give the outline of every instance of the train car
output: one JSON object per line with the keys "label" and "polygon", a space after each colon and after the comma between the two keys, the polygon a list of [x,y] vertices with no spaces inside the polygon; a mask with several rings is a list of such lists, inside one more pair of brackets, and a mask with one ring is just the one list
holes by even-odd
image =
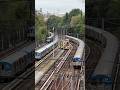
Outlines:
{"label": "train car", "polygon": [[49,32],[50,34],[49,38],[48,36],[47,39],[46,41],[49,43],[53,41],[54,37],[54,33]]}
{"label": "train car", "polygon": [[[95,31],[97,30],[92,30],[92,27],[86,26],[86,36],[91,39],[94,40],[95,40],[100,43],[101,46],[105,48],[107,41],[106,42],[106,38],[107,37],[103,36],[103,34],[102,30],[99,30]],[[88,29],[89,27],[89,31]]]}
{"label": "train car", "polygon": [[74,42],[74,43],[78,44],[78,47],[74,56],[73,59],[72,65],[75,67],[81,67],[82,63],[84,60],[84,56],[83,52],[84,54],[84,49],[85,45],[83,41],[77,38],[71,36],[67,36],[66,34],[66,37],[70,39],[70,41]]}
{"label": "train car", "polygon": [[61,49],[65,48],[63,46],[63,40],[60,40],[59,44],[59,48]]}
{"label": "train car", "polygon": [[26,54],[27,60],[26,58],[27,62],[28,65],[33,63],[34,65],[35,55],[35,43],[33,43],[29,45],[28,46],[23,48],[22,50],[21,48],[21,52],[25,52]]}
{"label": "train car", "polygon": [[15,75],[16,74],[21,71],[25,68],[25,62],[26,64],[25,59],[25,57],[24,57],[26,54],[27,53],[17,52],[15,53],[0,61],[0,68],[1,66],[0,73],[0,77],[1,79],[8,78],[13,78]]}
{"label": "train car", "polygon": [[70,48],[70,44],[69,39],[65,39],[66,45],[65,44],[65,49],[69,49]]}
{"label": "train car", "polygon": [[[95,38],[99,41],[100,41],[104,48],[104,52],[103,52],[101,57],[91,77],[92,80],[100,83],[106,86],[107,85],[111,87],[109,90],[112,90],[112,85],[114,81],[115,72],[114,67],[115,62],[118,61],[118,55],[119,43],[117,38],[110,33],[104,30],[101,30],[101,29],[89,26],[86,26],[86,28],[90,30],[86,31],[89,32],[86,34],[93,38]],[[95,32],[96,32],[98,36],[94,37],[95,36],[91,34]]]}
{"label": "train car", "polygon": [[61,40],[59,43],[59,48],[62,49],[67,49],[65,50],[69,49],[70,45],[69,43],[69,39],[64,39],[66,40]]}
{"label": "train car", "polygon": [[78,48],[73,58],[73,61],[78,62],[82,61],[83,59],[83,53],[84,49],[83,51],[82,47],[78,47]]}
{"label": "train car", "polygon": [[83,65],[84,57],[84,46],[85,48],[84,43],[83,41],[78,42],[80,43],[75,54],[73,58],[73,66],[77,68],[77,67],[81,67]]}
{"label": "train car", "polygon": [[34,62],[34,57],[33,59],[34,55],[34,47],[32,47],[36,44],[31,44],[18,51],[12,54],[7,57],[2,59],[1,61],[0,59],[0,81],[5,81],[3,80],[8,79],[15,78],[16,75],[22,72],[26,69],[28,65]]}
{"label": "train car", "polygon": [[56,36],[54,41],[39,49],[35,51],[35,59],[38,60],[39,60],[52,50],[53,50],[53,46],[54,48],[57,47],[58,43],[58,37]]}

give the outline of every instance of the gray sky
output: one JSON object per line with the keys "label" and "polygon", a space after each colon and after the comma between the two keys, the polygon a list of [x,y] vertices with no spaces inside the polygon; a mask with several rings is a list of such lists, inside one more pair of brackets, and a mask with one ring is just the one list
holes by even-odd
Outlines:
{"label": "gray sky", "polygon": [[43,12],[47,12],[47,11],[51,13],[65,13],[70,11],[74,8],[78,8],[82,10],[84,13],[85,11],[85,0],[35,0],[35,8],[36,10],[40,10],[41,7],[43,11]]}

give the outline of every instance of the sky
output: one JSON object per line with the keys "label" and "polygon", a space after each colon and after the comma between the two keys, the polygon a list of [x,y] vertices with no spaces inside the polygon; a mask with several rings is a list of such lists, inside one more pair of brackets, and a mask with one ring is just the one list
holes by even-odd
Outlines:
{"label": "sky", "polygon": [[35,8],[36,10],[40,10],[41,7],[42,9],[42,10],[45,14],[48,10],[49,13],[58,13],[65,14],[65,13],[70,11],[75,8],[79,8],[80,9],[84,12],[85,12],[85,0],[35,0]]}

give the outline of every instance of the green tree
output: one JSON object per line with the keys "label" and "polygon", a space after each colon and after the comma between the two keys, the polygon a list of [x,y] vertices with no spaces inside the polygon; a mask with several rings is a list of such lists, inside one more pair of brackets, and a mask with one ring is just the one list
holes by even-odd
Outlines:
{"label": "green tree", "polygon": [[41,13],[40,15],[36,15],[35,18],[35,36],[37,45],[41,44],[43,42],[46,40],[47,32],[47,27],[44,21],[44,18]]}
{"label": "green tree", "polygon": [[25,0],[3,0],[1,1],[0,2],[0,26],[1,24],[0,29],[0,33],[3,35],[0,35],[1,36],[0,38],[0,42],[2,42],[2,45],[1,43],[0,47],[4,49],[7,48],[11,47],[12,46],[16,46],[14,45],[20,42],[25,40],[27,35],[24,33],[27,31],[25,31],[27,28],[29,24],[27,23],[32,19],[30,18],[31,14],[31,8],[29,0],[27,3]]}
{"label": "green tree", "polygon": [[72,9],[74,10],[70,11],[69,15],[70,17],[75,16],[76,16],[82,13],[83,12],[79,9]]}
{"label": "green tree", "polygon": [[48,18],[47,23],[47,25],[48,29],[52,30],[54,26],[55,30],[56,29],[62,25],[62,18],[54,15],[52,15]]}
{"label": "green tree", "polygon": [[71,23],[70,22],[70,18],[71,19],[69,15],[69,13],[66,13],[64,17],[63,16],[63,21],[62,25],[67,24]]}
{"label": "green tree", "polygon": [[84,26],[83,28],[84,24],[84,19],[83,18],[80,14],[76,16],[72,16],[70,24],[74,31],[72,31],[80,34],[84,34]]}

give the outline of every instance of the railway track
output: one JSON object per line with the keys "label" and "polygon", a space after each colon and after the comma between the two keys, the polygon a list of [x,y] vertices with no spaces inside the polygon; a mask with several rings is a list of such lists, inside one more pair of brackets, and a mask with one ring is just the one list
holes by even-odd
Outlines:
{"label": "railway track", "polygon": [[[83,89],[84,87],[84,82],[81,81],[84,80],[84,76],[82,76],[84,72],[82,70],[82,72],[79,70],[73,68],[71,64],[72,58],[74,56],[77,46],[73,45],[74,46],[72,51],[70,55],[69,55],[67,59],[60,70],[58,74],[55,75],[54,79],[47,89],[44,90],[85,90]],[[87,45],[87,49],[88,53],[86,54],[86,58],[84,59],[87,59],[90,53],[90,49]]]}
{"label": "railway track", "polygon": [[[72,58],[74,55],[77,48],[77,44],[75,47],[75,44],[69,55],[58,72],[59,73],[55,73],[52,78],[52,80],[48,83],[46,83],[47,87],[44,88],[38,88],[35,90],[80,90],[80,77],[81,79],[80,72],[81,74],[80,70],[75,70],[72,66],[71,64]],[[44,83],[44,86],[42,85],[44,87],[45,85]]]}
{"label": "railway track", "polygon": [[[34,78],[30,76],[32,76],[35,75],[34,71],[35,71],[35,68],[37,68],[39,65],[41,65],[47,58],[50,57],[53,52],[51,52],[47,55],[41,60],[35,63],[35,66],[33,66],[28,69],[22,74],[16,78],[15,80],[12,81],[3,87],[2,90],[16,90],[15,88],[19,87],[19,86],[22,86],[20,84],[23,84],[24,81],[28,81],[28,80],[34,80]],[[58,48],[55,49],[55,51],[58,50]],[[34,74],[32,75],[32,74]],[[35,76],[34,76],[35,77]],[[34,81],[33,81],[34,82]],[[25,84],[25,83],[24,84]],[[35,83],[34,83],[35,84]],[[21,90],[21,89],[20,90]]]}
{"label": "railway track", "polygon": [[49,75],[46,79],[46,76],[45,76],[42,78],[40,83],[36,86],[36,90],[47,90],[47,89],[54,79],[54,77],[56,74],[57,73],[58,73],[63,64],[64,64],[65,60],[70,53],[70,50],[69,50],[65,53],[67,54],[65,54],[61,57],[59,58],[57,64],[56,62],[55,67],[53,66],[54,67],[50,70],[49,71],[47,74]]}
{"label": "railway track", "polygon": [[[79,90],[80,84],[80,76],[79,74],[81,73],[80,70],[75,71],[73,67],[71,65],[72,57],[74,56],[77,46],[72,47],[71,45],[71,49],[67,51],[67,50],[63,53],[64,52],[60,53],[63,55],[59,56],[58,60],[56,59],[51,59],[52,55],[52,52],[44,57],[43,59],[35,63],[35,66],[29,69],[15,80],[13,81],[5,87],[4,86],[3,90],[20,90],[22,89],[27,90],[25,89],[31,90],[35,88],[36,90],[50,90],[48,87],[49,87],[53,85],[53,87],[51,87],[51,89],[52,90],[56,90],[54,89],[52,89],[54,87],[57,87],[57,90]],[[34,72],[33,70],[37,71],[41,71],[41,69],[49,64],[51,63],[51,64],[48,68],[47,66],[46,72],[43,73],[44,76],[41,76],[39,83],[40,82],[38,85],[37,83],[35,87],[34,86],[35,82],[33,77],[34,77],[35,73],[32,72]],[[55,54],[56,57],[57,55],[57,53],[61,51],[56,51]],[[30,88],[31,85],[34,88]],[[53,60],[57,60],[58,61],[55,61]],[[60,79],[63,78],[63,80]],[[63,85],[62,87],[60,86]],[[51,62],[52,60],[52,64]],[[70,54],[72,55],[69,55]],[[30,83],[31,82],[33,83]],[[62,83],[64,84],[61,84]]]}
{"label": "railway track", "polygon": [[13,48],[9,49],[8,50],[4,52],[0,52],[0,60],[3,59],[8,56],[16,52],[17,51],[18,51],[28,45],[32,43],[33,42],[28,42],[26,41],[17,46]]}
{"label": "railway track", "polygon": [[[87,42],[86,42],[88,46],[90,49],[90,53],[88,57],[87,58],[85,64],[86,62],[85,67],[86,69],[85,70],[86,76],[85,74],[86,78],[86,82],[85,80],[86,84],[86,90],[89,90],[91,88],[88,86],[92,84],[92,80],[91,82],[90,78],[99,60],[100,59],[102,50],[101,47],[100,47],[92,41],[87,39]],[[97,50],[97,51],[96,52],[96,50]]]}
{"label": "railway track", "polygon": [[[58,50],[57,52],[56,51],[54,55],[55,55],[54,60],[53,57],[50,56],[44,63],[35,69],[35,86],[41,79],[45,75],[46,72],[48,72],[48,71],[54,64],[57,60],[64,53],[64,50]],[[39,80],[38,80],[39,77]],[[38,73],[37,72],[38,72]],[[38,75],[37,75],[38,74]]]}

